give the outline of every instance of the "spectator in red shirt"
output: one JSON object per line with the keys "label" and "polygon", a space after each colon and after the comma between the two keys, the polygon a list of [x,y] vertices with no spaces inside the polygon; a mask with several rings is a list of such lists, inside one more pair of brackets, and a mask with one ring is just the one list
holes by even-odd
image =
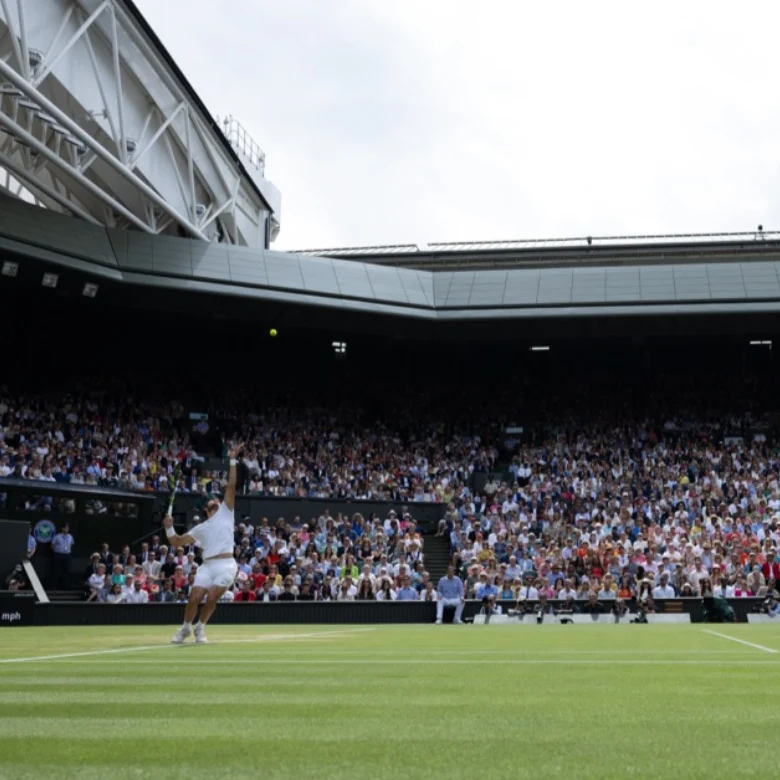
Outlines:
{"label": "spectator in red shirt", "polygon": [[776,581],[780,580],[780,565],[776,560],[776,552],[774,547],[767,552],[767,558],[762,567],[762,573],[766,581],[771,579]]}
{"label": "spectator in red shirt", "polygon": [[261,589],[266,579],[266,576],[263,571],[262,565],[258,562],[253,568],[250,578],[253,582],[254,588],[257,590]]}
{"label": "spectator in red shirt", "polygon": [[277,566],[281,558],[279,551],[281,545],[281,541],[277,541],[274,546],[268,554],[266,559],[269,566]]}
{"label": "spectator in red shirt", "polygon": [[241,589],[236,594],[234,598],[234,602],[254,602],[256,599],[256,594],[253,585],[253,580],[250,577],[243,582]]}
{"label": "spectator in red shirt", "polygon": [[173,587],[175,591],[181,590],[187,582],[187,578],[184,574],[182,565],[179,565],[175,567],[174,573],[172,577],[173,583]]}

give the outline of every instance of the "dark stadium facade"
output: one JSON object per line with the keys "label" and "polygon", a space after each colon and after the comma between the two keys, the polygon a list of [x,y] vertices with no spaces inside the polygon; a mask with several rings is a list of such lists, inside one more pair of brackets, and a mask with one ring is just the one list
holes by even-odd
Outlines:
{"label": "dark stadium facade", "polygon": [[[524,242],[503,249],[501,244],[437,245],[422,249],[408,247],[285,253],[102,228],[4,198],[0,210],[0,254],[17,272],[0,276],[5,311],[43,293],[48,308],[53,300],[84,303],[84,283],[97,284],[96,297],[85,302],[92,306],[201,317],[214,323],[238,321],[279,330],[283,335],[316,330],[326,339],[350,336],[356,348],[363,338],[464,343],[508,340],[521,345],[595,338],[651,340],[660,337],[706,337],[770,339],[780,320],[780,240],[768,233],[652,239],[579,239],[555,242]],[[41,289],[45,272],[57,275],[57,289]],[[23,311],[14,321],[24,328]]]}

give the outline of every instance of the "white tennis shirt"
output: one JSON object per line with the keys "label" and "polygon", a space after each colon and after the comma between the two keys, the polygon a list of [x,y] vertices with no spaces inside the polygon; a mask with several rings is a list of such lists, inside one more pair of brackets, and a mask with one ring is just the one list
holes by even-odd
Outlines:
{"label": "white tennis shirt", "polygon": [[223,501],[215,514],[208,520],[195,526],[188,531],[188,535],[194,539],[202,550],[203,559],[206,560],[225,553],[232,553],[234,548],[234,511],[227,508]]}

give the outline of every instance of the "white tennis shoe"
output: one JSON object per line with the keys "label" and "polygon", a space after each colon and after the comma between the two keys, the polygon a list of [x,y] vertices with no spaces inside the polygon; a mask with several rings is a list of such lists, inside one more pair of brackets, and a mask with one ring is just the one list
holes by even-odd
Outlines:
{"label": "white tennis shoe", "polygon": [[194,627],[195,641],[198,644],[209,643],[205,635],[205,630],[204,626],[200,622]]}
{"label": "white tennis shoe", "polygon": [[170,643],[177,644],[182,644],[193,633],[191,628],[184,626],[182,626],[172,639]]}

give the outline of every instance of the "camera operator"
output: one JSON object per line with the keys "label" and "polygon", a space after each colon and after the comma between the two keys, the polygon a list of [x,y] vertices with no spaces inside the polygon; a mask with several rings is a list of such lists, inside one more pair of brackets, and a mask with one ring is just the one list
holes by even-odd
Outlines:
{"label": "camera operator", "polygon": [[516,603],[515,608],[507,611],[509,615],[515,615],[522,620],[525,615],[533,613],[533,605],[526,600],[523,593],[519,593]]}
{"label": "camera operator", "polygon": [[580,611],[573,596],[568,596],[560,602],[557,612],[559,613],[564,612],[572,614],[576,614]]}
{"label": "camera operator", "polygon": [[615,622],[618,622],[628,614],[628,607],[625,602],[622,598],[616,598],[612,606],[611,612],[615,618]]}
{"label": "camera operator", "polygon": [[595,616],[602,614],[604,614],[605,610],[602,604],[598,600],[598,594],[592,590],[588,596],[588,601],[583,605],[582,610],[583,613]]}
{"label": "camera operator", "polygon": [[482,598],[482,606],[479,613],[486,616],[486,622],[488,622],[491,616],[500,615],[502,614],[502,609],[500,605],[496,605],[496,596],[493,594],[488,594]]}
{"label": "camera operator", "polygon": [[655,613],[654,600],[652,593],[652,586],[649,579],[643,579],[640,583],[639,591],[637,597],[637,609],[643,613]]}
{"label": "camera operator", "polygon": [[553,615],[554,611],[552,606],[549,602],[545,593],[540,593],[538,602],[534,610],[537,622],[539,624],[543,623],[545,615]]}
{"label": "camera operator", "polygon": [[568,595],[564,600],[560,602],[555,614],[560,620],[561,624],[573,623],[573,615],[579,611],[572,596]]}
{"label": "camera operator", "polygon": [[708,577],[704,577],[698,582],[701,590],[702,604],[705,615],[710,622],[736,622],[736,615],[733,609],[728,603],[725,598],[717,595],[713,587],[712,580]]}
{"label": "camera operator", "polygon": [[772,618],[780,616],[780,603],[774,594],[770,594],[764,602],[762,606],[762,612]]}
{"label": "camera operator", "polygon": [[21,564],[17,564],[14,568],[11,574],[5,581],[5,589],[11,591],[27,590],[29,586],[24,570]]}

